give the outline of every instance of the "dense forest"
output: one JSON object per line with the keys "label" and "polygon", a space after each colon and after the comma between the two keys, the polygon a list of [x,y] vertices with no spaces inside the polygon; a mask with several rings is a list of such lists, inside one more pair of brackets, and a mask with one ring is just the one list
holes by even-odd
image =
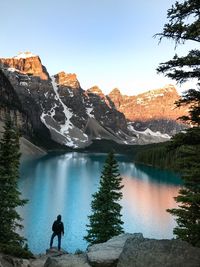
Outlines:
{"label": "dense forest", "polygon": [[169,146],[170,142],[165,142],[167,143],[163,143],[152,145],[147,145],[142,147],[144,148],[137,149],[134,159],[135,162],[142,163],[146,165],[150,165],[155,167],[159,167],[165,169],[179,170],[178,165],[177,167],[177,162],[180,156],[180,148],[178,148],[173,151],[169,150],[170,144]]}

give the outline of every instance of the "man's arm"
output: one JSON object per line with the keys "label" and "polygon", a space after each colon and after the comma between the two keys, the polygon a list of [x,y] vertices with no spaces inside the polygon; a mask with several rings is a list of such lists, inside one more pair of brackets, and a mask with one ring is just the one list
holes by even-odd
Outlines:
{"label": "man's arm", "polygon": [[52,231],[56,230],[55,229],[55,220],[52,226]]}
{"label": "man's arm", "polygon": [[61,230],[64,236],[64,224],[62,222],[62,230]]}

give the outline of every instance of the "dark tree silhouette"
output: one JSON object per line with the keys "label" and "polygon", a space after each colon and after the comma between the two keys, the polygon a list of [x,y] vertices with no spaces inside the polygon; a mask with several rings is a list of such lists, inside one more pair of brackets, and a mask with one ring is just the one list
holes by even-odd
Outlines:
{"label": "dark tree silhouette", "polygon": [[[181,83],[191,79],[197,79],[196,88],[192,88],[185,92],[180,100],[176,102],[176,106],[188,105],[189,109],[189,114],[180,118],[197,127],[189,129],[184,133],[177,134],[173,139],[169,147],[169,150],[178,149],[180,157],[178,163],[181,174],[185,185],[180,189],[179,194],[175,199],[179,205],[178,208],[170,209],[167,211],[176,216],[178,226],[173,230],[177,237],[187,241],[196,246],[200,246],[200,127],[200,57],[200,51],[197,49],[192,49],[186,56],[180,57],[176,54],[173,59],[161,64],[156,71]],[[168,23],[164,24],[163,32],[156,35],[161,39],[166,38],[174,40],[176,45],[183,44],[187,41],[194,41],[196,44],[200,42],[200,0],[186,0],[182,2],[177,2],[168,10],[167,15]]]}
{"label": "dark tree silhouette", "polygon": [[17,231],[18,228],[22,228],[20,221],[22,220],[20,216],[16,210],[16,208],[24,205],[28,201],[20,199],[20,193],[17,188],[17,181],[19,177],[19,161],[20,157],[19,146],[19,134],[17,129],[13,124],[9,115],[7,115],[5,122],[4,131],[3,136],[0,142],[0,216],[1,220],[0,229],[0,248],[1,250],[15,254],[21,251],[22,252],[25,239],[18,234]]}
{"label": "dark tree silhouette", "polygon": [[91,205],[92,213],[89,217],[90,224],[87,225],[88,229],[88,234],[84,237],[90,244],[94,244],[104,242],[116,235],[123,233],[121,216],[120,212],[122,207],[118,201],[122,198],[122,194],[121,189],[124,187],[121,184],[122,179],[119,173],[118,164],[112,152],[110,152],[107,157],[102,173],[100,180],[100,186],[98,191],[93,195],[93,199]]}

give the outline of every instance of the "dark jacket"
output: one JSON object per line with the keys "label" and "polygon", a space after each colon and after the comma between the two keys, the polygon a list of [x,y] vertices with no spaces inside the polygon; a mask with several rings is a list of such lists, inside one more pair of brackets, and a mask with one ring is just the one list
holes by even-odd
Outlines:
{"label": "dark jacket", "polygon": [[62,221],[58,220],[54,221],[54,222],[52,226],[52,231],[56,234],[62,234],[60,233],[64,234],[64,226]]}

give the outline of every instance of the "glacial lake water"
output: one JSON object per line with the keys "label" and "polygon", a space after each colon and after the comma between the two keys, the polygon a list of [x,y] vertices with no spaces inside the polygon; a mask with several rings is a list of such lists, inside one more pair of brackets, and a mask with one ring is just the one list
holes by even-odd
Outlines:
{"label": "glacial lake water", "polygon": [[[87,217],[90,213],[90,206],[92,195],[98,188],[102,168],[105,160],[106,154],[95,154],[77,153],[72,153],[49,155],[39,159],[23,160],[21,164],[20,171],[19,188],[22,193],[22,197],[30,200],[24,207],[19,209],[19,211],[23,219],[24,228],[22,233],[28,240],[28,245],[32,252],[37,253],[43,253],[49,246],[50,237],[52,233],[51,228],[53,222],[59,213],[62,215],[62,219],[65,227],[65,234],[62,240],[62,248],[70,252],[74,252],[78,249],[85,250],[88,244],[82,239],[86,234],[86,224],[89,222]],[[166,238],[173,238],[173,229],[175,225],[175,219],[165,210],[176,206],[173,196],[177,196],[181,181],[179,177],[172,172],[142,165],[135,164],[122,155],[117,155],[118,163],[124,186],[123,190],[123,198],[121,201],[124,226],[125,232],[135,233],[141,232],[146,237],[161,239]],[[56,237],[53,245],[57,245]]]}

